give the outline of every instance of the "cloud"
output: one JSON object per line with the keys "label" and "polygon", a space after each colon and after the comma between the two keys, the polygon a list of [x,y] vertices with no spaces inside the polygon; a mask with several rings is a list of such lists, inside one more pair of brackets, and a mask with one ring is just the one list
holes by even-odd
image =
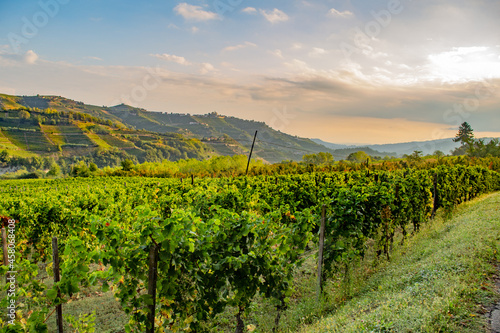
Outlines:
{"label": "cloud", "polygon": [[212,64],[208,63],[201,63],[191,62],[189,61],[185,58],[181,56],[172,55],[168,54],[150,54],[150,56],[156,57],[156,58],[176,63],[183,66],[191,66],[192,69],[200,71],[198,72],[203,75],[216,71],[216,69]]}
{"label": "cloud", "polygon": [[179,30],[181,29],[176,25],[172,23],[171,23],[167,26],[168,29],[172,29]]}
{"label": "cloud", "polygon": [[186,3],[180,3],[173,9],[177,14],[182,16],[185,20],[201,21],[205,21],[218,19],[219,17],[215,12],[206,11],[200,6],[191,5]]}
{"label": "cloud", "polygon": [[223,49],[222,52],[229,52],[238,50],[243,49],[249,47],[257,47],[257,45],[248,41],[243,44],[241,44],[233,46],[229,46]]}
{"label": "cloud", "polygon": [[247,7],[245,8],[240,12],[243,12],[249,14],[253,14],[257,13],[257,10],[255,8],[251,7]]}
{"label": "cloud", "polygon": [[328,15],[329,16],[333,17],[348,18],[353,17],[354,15],[351,11],[345,10],[347,11],[339,11],[334,8],[333,8],[329,10]]}
{"label": "cloud", "polygon": [[314,47],[312,51],[307,54],[311,57],[318,57],[327,54],[328,52],[322,48]]}
{"label": "cloud", "polygon": [[271,11],[261,9],[260,12],[266,19],[268,21],[273,24],[275,23],[288,21],[289,20],[289,16],[287,14],[280,10],[275,8]]}
{"label": "cloud", "polygon": [[195,26],[193,26],[190,30],[193,34],[197,33],[199,30],[199,28]]}
{"label": "cloud", "polygon": [[24,61],[28,64],[32,65],[36,63],[36,62],[39,58],[39,57],[33,50],[28,50],[24,56]]}
{"label": "cloud", "polygon": [[208,63],[202,63],[201,66],[200,73],[204,75],[209,73],[215,71],[215,67],[212,64]]}
{"label": "cloud", "polygon": [[[276,105],[288,105],[297,118],[283,130],[287,133],[342,142],[374,142],[408,141],[419,139],[432,139],[435,129],[455,128],[448,137],[454,135],[459,125],[444,117],[448,109],[474,95],[476,86],[468,84],[417,83],[406,86],[399,86],[392,83],[382,86],[375,84],[369,80],[360,80],[354,72],[314,69],[297,59],[293,64],[298,69],[286,74],[278,72],[269,76],[254,76],[255,80],[241,80],[236,76],[225,76],[209,63],[191,63],[191,73],[173,72],[161,67],[155,68],[118,66],[78,65],[40,60],[36,66],[16,65],[2,68],[3,85],[10,89],[15,89],[17,94],[56,94],[98,105],[108,105],[115,99],[131,93],[137,84],[158,82],[158,87],[149,91],[145,100],[131,100],[131,104],[151,110],[187,113],[206,113],[214,104],[220,113],[237,116],[252,114],[252,119],[272,123],[269,111]],[[480,108],[470,116],[471,124],[477,132],[495,131],[500,118],[498,111],[500,102],[493,94],[500,86],[500,80],[491,82],[491,97],[480,100]],[[396,131],[387,131],[388,126],[398,126]],[[227,71],[231,70],[231,64],[221,64]],[[26,78],[22,81],[16,80],[20,73]]]}
{"label": "cloud", "polygon": [[270,53],[281,59],[284,59],[284,57],[281,50],[279,49],[277,49],[273,51],[270,51]]}
{"label": "cloud", "polygon": [[98,57],[92,56],[88,56],[84,58],[87,59],[99,61],[103,61],[103,59]]}
{"label": "cloud", "polygon": [[173,62],[184,66],[188,66],[192,64],[191,63],[187,61],[184,57],[180,56],[172,55],[164,53],[165,54],[151,54],[151,56],[164,60],[171,62]]}
{"label": "cloud", "polygon": [[479,80],[490,77],[500,77],[500,64],[498,61],[498,52],[493,50],[488,47],[479,46],[473,47],[454,47],[450,51],[446,51],[429,55],[427,68],[429,72],[430,77],[440,79],[446,82],[461,82],[473,80]]}
{"label": "cloud", "polygon": [[8,51],[7,52],[8,48],[0,48],[0,60],[2,60],[1,64],[5,66],[16,66],[24,64],[32,65],[36,64],[40,57],[32,50],[28,50],[25,54],[12,53]]}

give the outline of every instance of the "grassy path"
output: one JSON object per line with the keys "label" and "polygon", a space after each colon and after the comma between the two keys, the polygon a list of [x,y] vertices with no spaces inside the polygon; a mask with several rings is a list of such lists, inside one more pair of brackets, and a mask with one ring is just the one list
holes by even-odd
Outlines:
{"label": "grassy path", "polygon": [[355,295],[333,314],[302,330],[302,332],[451,332],[488,332],[488,308],[499,298],[495,291],[494,276],[497,272],[496,264],[500,256],[500,193],[494,193],[461,205],[454,213],[451,219],[437,218],[394,254],[392,262],[386,264],[361,285],[357,286]]}

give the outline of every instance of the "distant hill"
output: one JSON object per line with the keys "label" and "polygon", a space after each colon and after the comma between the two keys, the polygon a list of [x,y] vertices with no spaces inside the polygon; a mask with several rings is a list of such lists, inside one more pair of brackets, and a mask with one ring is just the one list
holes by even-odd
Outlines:
{"label": "distant hill", "polygon": [[[277,131],[261,122],[220,115],[214,112],[203,115],[196,115],[149,111],[122,104],[110,107],[90,105],[58,96],[15,96],[0,94],[0,125],[2,129],[0,137],[0,149],[6,149],[16,155],[50,154],[59,153],[69,155],[77,155],[88,154],[97,149],[118,149],[136,157],[140,161],[151,161],[165,158],[174,160],[180,158],[201,158],[214,155],[248,154],[255,131],[259,131],[253,157],[262,159],[271,163],[286,160],[301,160],[304,154],[334,151],[309,139],[297,137]],[[29,114],[27,119],[23,119],[22,112],[28,110]]]}
{"label": "distant hill", "polygon": [[319,139],[312,139],[313,141],[326,147],[333,150],[332,154],[336,160],[345,160],[351,154],[359,151],[363,151],[371,156],[377,156],[381,157],[390,156],[394,156],[398,155],[394,152],[387,152],[381,151],[371,148],[367,146],[363,146],[347,145],[330,143]]}
{"label": "distant hill", "polygon": [[[425,155],[431,155],[438,150],[446,154],[450,154],[454,149],[459,147],[460,143],[453,142],[452,138],[443,139],[424,141],[419,141],[402,143],[356,146],[349,146],[349,148],[337,149],[335,151],[334,156],[345,155],[343,152],[363,150],[368,154],[374,156],[391,156],[402,157],[404,154],[409,155],[416,151],[421,151]],[[320,144],[322,144],[329,148],[335,147],[339,145],[326,142]],[[494,138],[484,138],[487,143]],[[374,150],[375,152],[369,153],[366,149]],[[320,143],[321,140],[313,139],[315,142]]]}
{"label": "distant hill", "polygon": [[405,154],[408,155],[416,151],[421,151],[425,155],[432,155],[435,151],[439,150],[446,154],[450,154],[450,152],[459,147],[460,143],[453,142],[452,138],[448,138],[444,139],[440,139],[436,140],[424,141],[401,143],[392,144],[372,145],[367,146],[377,150],[383,150],[392,151],[396,152],[399,157]]}
{"label": "distant hill", "polygon": [[320,139],[311,139],[311,140],[328,148],[334,150],[348,148],[357,147],[353,145],[338,144],[327,142]]}

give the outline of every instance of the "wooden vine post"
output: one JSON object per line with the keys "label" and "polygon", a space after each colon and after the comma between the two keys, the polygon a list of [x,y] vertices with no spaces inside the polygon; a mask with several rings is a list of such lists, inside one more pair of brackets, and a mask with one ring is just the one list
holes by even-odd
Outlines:
{"label": "wooden vine post", "polygon": [[434,174],[433,183],[433,208],[431,216],[431,218],[435,218],[434,217],[438,208],[438,200],[437,193],[438,177],[437,173]]}
{"label": "wooden vine post", "polygon": [[[53,237],[52,239],[53,259],[53,265],[54,283],[56,283],[60,281],[59,265],[58,246],[58,242],[57,237]],[[57,332],[59,333],[63,333],[63,325],[62,308],[62,304],[60,304],[56,306],[56,320]],[[60,299],[61,297],[60,291],[58,291],[57,295],[57,299]]]}
{"label": "wooden vine post", "polygon": [[253,141],[249,155],[249,156],[246,169],[245,175],[249,174],[248,173],[249,166],[250,164],[251,158],[253,151],[258,131],[255,131],[255,135],[254,136]]}
{"label": "wooden vine post", "polygon": [[153,243],[151,245],[149,253],[149,265],[148,288],[148,293],[152,300],[152,304],[148,305],[149,310],[148,313],[148,326],[145,333],[154,333],[155,321],[156,295],[157,273],[158,256],[159,250],[159,246],[153,239]]}
{"label": "wooden vine post", "polygon": [[324,204],[322,207],[321,219],[320,232],[319,245],[318,266],[318,276],[317,295],[317,299],[318,301],[322,292],[322,275],[323,257],[324,245],[325,227],[325,223],[326,207]]}

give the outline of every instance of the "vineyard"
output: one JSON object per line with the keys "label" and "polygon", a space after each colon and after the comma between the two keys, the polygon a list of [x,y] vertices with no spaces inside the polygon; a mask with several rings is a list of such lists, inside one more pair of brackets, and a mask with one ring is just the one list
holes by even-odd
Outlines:
{"label": "vineyard", "polygon": [[[152,332],[152,322],[158,331],[206,331],[208,322],[229,307],[236,308],[234,326],[237,332],[246,331],[242,317],[257,294],[274,302],[276,311],[276,330],[279,330],[279,317],[288,302],[295,272],[304,262],[304,253],[318,248],[322,213],[325,208],[324,250],[323,257],[324,275],[343,270],[366,254],[368,247],[372,246],[379,257],[390,260],[392,247],[396,239],[404,240],[419,229],[439,209],[449,213],[456,205],[482,194],[500,190],[500,174],[485,167],[458,165],[419,170],[407,169],[392,171],[359,171],[270,176],[176,179],[106,177],[84,179],[3,181],[0,190],[0,214],[15,221],[15,295],[4,297],[10,284],[5,285],[0,305],[4,310],[12,301],[17,305],[15,325],[8,325],[9,318],[2,318],[2,332],[47,332],[46,318],[50,316],[57,305],[66,303],[85,286],[98,286],[103,292],[112,289],[130,320],[124,329],[128,332]],[[49,288],[41,275],[42,270],[51,271],[54,253],[58,253],[60,280]],[[54,236],[58,242],[56,252],[53,248]],[[2,265],[3,274],[12,269]]]}

